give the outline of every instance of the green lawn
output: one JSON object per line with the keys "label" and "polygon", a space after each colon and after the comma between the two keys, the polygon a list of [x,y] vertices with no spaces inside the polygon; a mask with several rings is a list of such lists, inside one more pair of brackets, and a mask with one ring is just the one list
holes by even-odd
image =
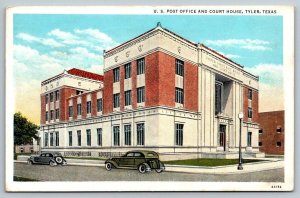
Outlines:
{"label": "green lawn", "polygon": [[[238,164],[238,159],[208,159],[204,158],[202,159],[194,159],[180,160],[168,161],[164,161],[165,164],[176,165],[181,165],[198,166],[210,166],[210,167],[214,166],[218,166],[231,165]],[[243,158],[242,163],[248,163],[261,161],[262,160],[248,159],[244,159]]]}
{"label": "green lawn", "polygon": [[29,178],[15,176],[13,178],[14,181],[39,181],[37,180],[36,180]]}

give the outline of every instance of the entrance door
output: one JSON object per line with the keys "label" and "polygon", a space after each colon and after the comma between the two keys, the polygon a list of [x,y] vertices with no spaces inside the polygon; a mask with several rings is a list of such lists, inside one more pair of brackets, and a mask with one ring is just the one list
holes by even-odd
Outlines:
{"label": "entrance door", "polygon": [[219,134],[219,144],[222,148],[223,147],[224,152],[226,149],[226,125],[220,125]]}

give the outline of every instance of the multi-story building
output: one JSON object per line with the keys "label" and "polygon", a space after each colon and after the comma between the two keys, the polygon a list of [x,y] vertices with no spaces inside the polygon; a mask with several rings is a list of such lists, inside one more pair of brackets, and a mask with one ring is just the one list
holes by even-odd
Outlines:
{"label": "multi-story building", "polygon": [[259,135],[259,145],[260,151],[261,151],[267,154],[276,155],[284,155],[284,111],[274,111],[272,112],[263,112],[259,113],[259,122],[260,126]]}
{"label": "multi-story building", "polygon": [[201,44],[195,44],[162,27],[158,23],[156,27],[110,50],[104,52],[104,72],[103,76],[76,69],[72,69],[42,82],[41,107],[42,150],[55,150],[65,152],[66,155],[79,152],[89,155],[101,155],[108,153],[124,152],[133,149],[150,149],[159,152],[162,156],[170,158],[212,157],[235,158],[238,154],[240,121],[238,115],[242,111],[244,115],[242,122],[242,151],[253,156],[259,155],[258,138],[258,77],[246,72],[243,67],[215,51]]}

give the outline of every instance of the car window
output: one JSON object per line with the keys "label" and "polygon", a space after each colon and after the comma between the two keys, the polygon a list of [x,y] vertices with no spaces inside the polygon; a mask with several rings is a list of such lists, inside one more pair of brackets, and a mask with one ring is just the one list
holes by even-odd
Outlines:
{"label": "car window", "polygon": [[147,156],[150,157],[154,157],[155,156],[154,153],[148,153]]}
{"label": "car window", "polygon": [[50,154],[48,153],[44,155],[47,157],[49,157]]}
{"label": "car window", "polygon": [[45,154],[42,154],[39,156],[44,157],[45,157]]}
{"label": "car window", "polygon": [[143,157],[142,153],[134,153],[134,156],[137,157]]}
{"label": "car window", "polygon": [[133,157],[134,155],[134,153],[129,153],[125,156],[129,157]]}

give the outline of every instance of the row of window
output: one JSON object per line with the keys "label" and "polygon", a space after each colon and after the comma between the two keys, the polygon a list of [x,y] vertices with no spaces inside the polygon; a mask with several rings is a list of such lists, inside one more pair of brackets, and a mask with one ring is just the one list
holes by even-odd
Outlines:
{"label": "row of window", "polygon": [[[282,127],[281,126],[277,126],[276,131],[276,133],[281,133],[282,131]],[[263,133],[263,129],[259,129],[259,134],[262,134]]]}
{"label": "row of window", "polygon": [[[277,142],[276,143],[276,147],[281,147],[281,142],[279,141]],[[259,142],[259,146],[263,146],[263,143],[261,142]]]}
{"label": "row of window", "polygon": [[[45,133],[45,136],[44,139],[45,137],[44,144],[46,148],[48,145],[53,146],[59,146],[59,132],[53,132],[49,133]],[[50,141],[49,143],[49,139],[48,135],[50,135]]]}
{"label": "row of window", "polygon": [[[137,60],[137,75],[144,74],[145,72],[145,59],[143,58]],[[128,63],[124,65],[125,77],[125,79],[131,78],[132,74],[131,63]],[[119,67],[114,69],[113,70],[113,82],[119,82],[120,80],[120,69]]]}
{"label": "row of window", "polygon": [[[100,99],[97,99],[97,112],[101,112],[103,109],[103,102],[102,98],[98,98]],[[87,114],[90,114],[92,109],[92,105],[91,101],[87,101],[86,104],[86,110]],[[82,104],[80,103],[78,104],[77,105],[77,115],[82,115]],[[69,117],[73,117],[73,106],[69,106]]]}
{"label": "row of window", "polygon": [[50,120],[54,120],[54,118],[57,119],[59,119],[60,113],[59,107],[58,109],[55,109],[55,118],[54,115],[54,110],[50,110],[50,117],[49,116],[49,112],[47,111],[46,110],[45,119],[47,121],[49,121],[49,118],[51,119]]}
{"label": "row of window", "polygon": [[[137,93],[137,103],[141,103],[145,101],[145,87],[140,87],[136,89]],[[131,105],[132,103],[132,95],[131,90],[127,90],[129,91],[125,91],[124,94],[125,102],[125,106]],[[115,93],[117,94],[113,94],[113,107],[116,108],[120,107],[120,93]]]}
{"label": "row of window", "polygon": [[46,105],[49,101],[49,97],[50,98],[50,102],[53,102],[54,100],[54,95],[55,97],[55,101],[58,101],[60,97],[60,94],[58,89],[57,91],[53,92],[50,93],[45,95]]}

